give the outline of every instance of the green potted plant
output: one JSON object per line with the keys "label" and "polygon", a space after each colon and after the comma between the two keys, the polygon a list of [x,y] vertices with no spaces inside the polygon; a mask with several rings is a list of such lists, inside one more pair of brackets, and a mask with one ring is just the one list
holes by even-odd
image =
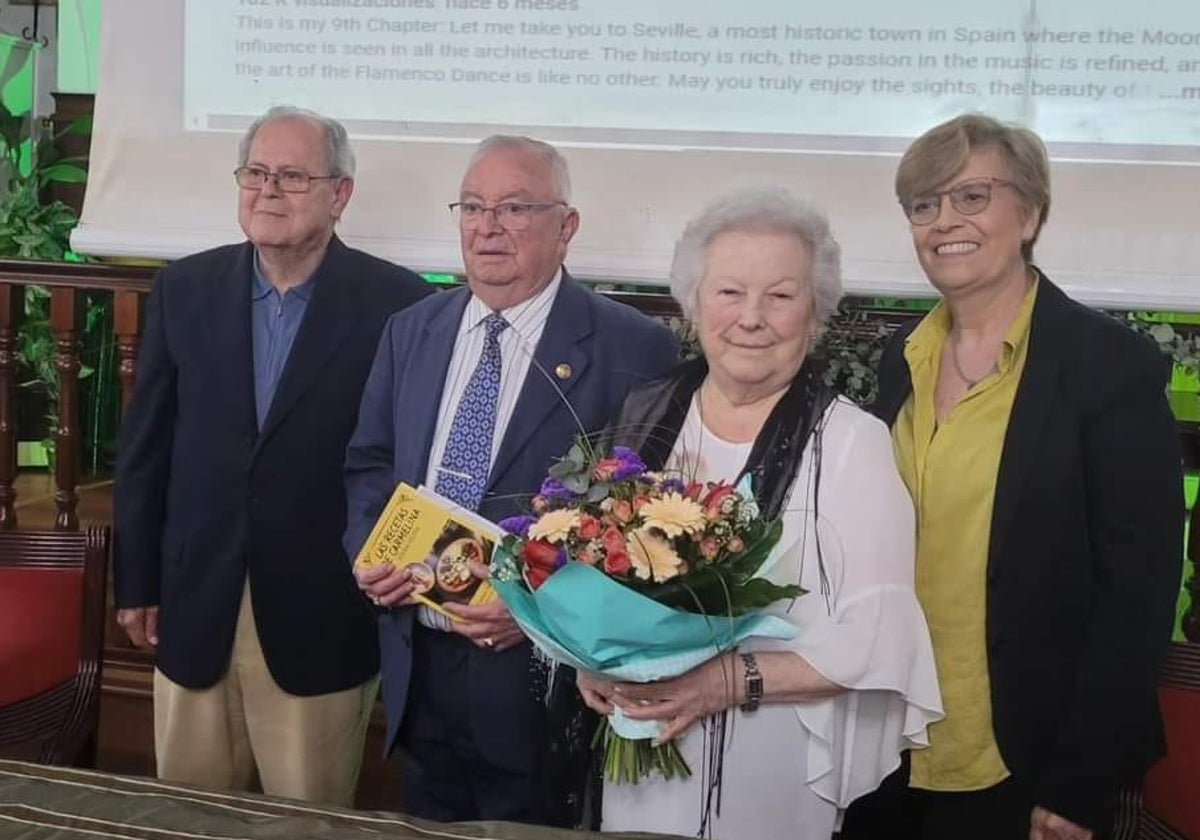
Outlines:
{"label": "green potted plant", "polygon": [[[60,201],[44,201],[47,188],[51,183],[81,183],[86,180],[85,158],[62,156],[56,144],[66,134],[90,134],[91,119],[75,121],[60,131],[35,137],[32,115],[15,113],[1,101],[0,105],[0,258],[52,261],[79,259],[70,252],[69,235],[79,219],[73,209]],[[55,363],[55,343],[49,320],[49,291],[41,285],[25,287],[25,312],[19,335],[19,355],[22,366],[22,382],[31,403],[23,407],[26,421],[18,426],[33,430],[35,439],[22,445],[19,460],[30,466],[48,465],[53,455],[53,434],[56,426],[58,387]],[[92,373],[86,368],[80,376]]]}

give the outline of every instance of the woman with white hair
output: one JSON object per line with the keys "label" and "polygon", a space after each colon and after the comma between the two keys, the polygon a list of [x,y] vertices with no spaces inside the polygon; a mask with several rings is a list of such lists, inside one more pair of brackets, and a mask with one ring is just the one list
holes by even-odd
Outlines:
{"label": "woman with white hair", "polygon": [[783,519],[782,554],[769,576],[778,583],[799,583],[809,594],[770,608],[800,631],[792,642],[755,640],[676,679],[649,684],[609,683],[582,675],[578,682],[587,705],[606,715],[617,705],[630,718],[660,721],[660,740],[675,739],[694,773],[686,780],[653,777],[637,785],[605,785],[602,829],[767,840],[828,840],[848,803],[875,788],[899,763],[901,750],[926,744],[926,726],[942,715],[928,630],[913,589],[914,527],[912,504],[894,466],[887,427],[826,387],[809,351],[841,297],[840,252],[822,212],[780,190],[740,191],[718,199],[687,226],[677,246],[671,273],[672,292],[694,325],[704,354],[672,375],[631,392],[614,427],[615,442],[636,449],[652,470],[675,470],[691,481],[735,481],[747,474],[764,516]]}

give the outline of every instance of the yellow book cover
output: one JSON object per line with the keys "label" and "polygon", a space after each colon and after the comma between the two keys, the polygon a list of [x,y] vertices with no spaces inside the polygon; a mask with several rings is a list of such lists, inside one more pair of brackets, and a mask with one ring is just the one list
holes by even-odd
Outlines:
{"label": "yellow book cover", "polygon": [[485,604],[495,599],[496,595],[489,583],[471,574],[470,561],[475,560],[486,566],[502,533],[496,525],[423,487],[416,488],[402,482],[395,489],[388,503],[355,560],[355,565],[368,566],[392,565],[398,568],[411,565],[415,584],[414,599],[445,615],[450,616],[441,606],[446,603]]}

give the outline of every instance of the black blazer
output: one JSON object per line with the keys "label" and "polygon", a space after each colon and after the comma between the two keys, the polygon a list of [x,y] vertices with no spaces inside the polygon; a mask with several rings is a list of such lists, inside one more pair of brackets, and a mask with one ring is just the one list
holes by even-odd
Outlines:
{"label": "black blazer", "polygon": [[[1033,790],[1036,803],[1077,823],[1099,830],[1109,827],[1116,790],[1136,780],[1165,749],[1156,691],[1158,670],[1169,643],[1181,574],[1183,513],[1181,462],[1176,427],[1165,396],[1166,361],[1152,344],[1112,318],[1077,304],[1042,275],[1032,318],[1028,355],[1006,432],[996,486],[987,565],[986,633],[995,737],[1008,769]],[[877,416],[892,424],[912,388],[903,350],[910,326],[892,340],[881,363]]]}
{"label": "black blazer", "polygon": [[414,273],[347,247],[335,237],[314,276],[315,288],[262,430],[257,429],[251,335],[252,244],[224,246],[173,263],[158,273],[148,302],[134,394],[121,428],[114,497],[115,542],[114,581],[117,606],[160,606],[157,666],[173,681],[192,689],[212,686],[227,669],[243,585],[248,572],[259,638],[273,678],[289,694],[312,695],[347,689],[368,680],[379,668],[374,615],[357,591],[341,541],[347,508],[342,473],[345,448],[355,425],[359,400],[384,323],[391,314],[429,293],[429,287]]}

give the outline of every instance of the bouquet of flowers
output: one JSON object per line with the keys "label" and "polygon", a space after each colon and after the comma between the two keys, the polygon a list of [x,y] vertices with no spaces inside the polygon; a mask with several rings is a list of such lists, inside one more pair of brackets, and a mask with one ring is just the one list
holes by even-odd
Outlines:
{"label": "bouquet of flowers", "polygon": [[[796,630],[789,622],[761,613],[763,607],[804,594],[801,586],[776,584],[763,577],[774,563],[782,523],[763,519],[746,478],[740,484],[687,482],[682,476],[650,472],[634,451],[619,446],[602,458],[582,438],[552,469],[531,504],[532,514],[508,518],[499,524],[508,532],[492,557],[492,584],[530,640],[552,661],[615,680],[645,682],[678,676],[752,637],[793,638]],[[635,783],[655,770],[667,778],[690,775],[690,769],[673,742],[652,746],[657,725],[623,718],[617,710],[596,735],[605,745],[605,774],[610,781]]]}

